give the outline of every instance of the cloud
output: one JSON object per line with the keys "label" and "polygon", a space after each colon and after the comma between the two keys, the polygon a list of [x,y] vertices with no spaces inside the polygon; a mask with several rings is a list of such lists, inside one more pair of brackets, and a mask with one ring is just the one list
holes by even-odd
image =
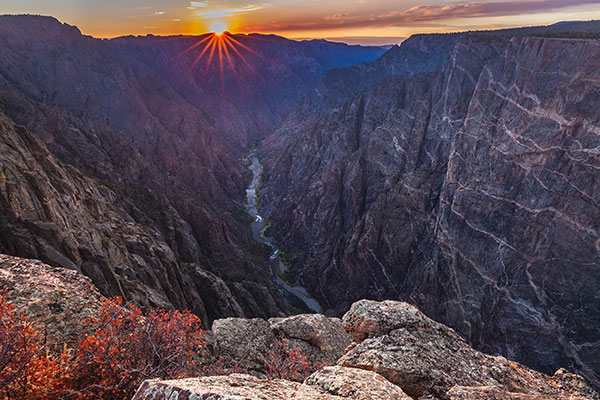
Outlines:
{"label": "cloud", "polygon": [[153,13],[155,14],[153,15],[163,15],[167,13],[164,11],[157,11]]}
{"label": "cloud", "polygon": [[312,20],[276,23],[246,27],[245,31],[285,31],[322,30],[342,28],[376,27],[408,25],[412,23],[420,23],[461,18],[493,17],[500,16],[509,16],[527,13],[546,12],[568,7],[592,4],[600,4],[600,0],[527,0],[521,1],[514,0],[510,1],[503,1],[480,3],[456,3],[449,5],[430,5],[418,6],[403,10],[391,10],[381,14],[368,16],[359,15],[337,14]]}
{"label": "cloud", "polygon": [[200,2],[192,1],[191,3],[190,1],[190,6],[187,8],[193,9],[200,8],[204,8],[208,6],[209,5],[205,2]]}
{"label": "cloud", "polygon": [[249,6],[234,8],[228,8],[209,10],[196,13],[199,16],[208,19],[224,18],[233,16],[237,14],[245,13],[255,11],[264,8],[264,5],[259,6],[253,5],[247,5]]}
{"label": "cloud", "polygon": [[349,17],[349,14],[345,13],[338,13],[340,14],[336,14],[324,17],[325,20],[343,20]]}

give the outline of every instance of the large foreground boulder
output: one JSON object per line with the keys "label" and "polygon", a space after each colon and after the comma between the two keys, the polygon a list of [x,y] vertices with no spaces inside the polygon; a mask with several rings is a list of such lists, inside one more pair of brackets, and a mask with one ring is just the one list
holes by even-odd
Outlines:
{"label": "large foreground boulder", "polygon": [[271,353],[277,340],[284,338],[288,340],[288,345],[306,356],[308,361],[313,364],[324,365],[334,364],[344,353],[345,349],[352,343],[352,339],[342,326],[341,320],[337,318],[328,318],[319,314],[305,314],[284,318],[272,318],[268,321],[261,319],[227,318],[214,321],[210,335],[211,341],[210,345],[216,358],[226,365],[236,364],[243,369],[251,371],[264,372]]}
{"label": "large foreground boulder", "polygon": [[[534,398],[559,398],[563,396],[581,396],[592,399],[599,399],[597,395],[581,377],[561,370],[551,377],[499,356],[490,356],[473,349],[451,329],[428,318],[416,308],[406,303],[391,301],[378,302],[362,300],[353,304],[350,310],[343,316],[343,323],[357,343],[338,361],[338,365],[375,371],[400,387],[413,398],[428,396],[445,399],[452,397],[447,393],[453,386],[472,387],[491,387],[502,393],[518,393],[539,396]],[[455,389],[453,396],[458,399],[491,397],[478,397],[482,389],[473,389],[474,397],[466,397],[464,388],[459,394]]]}
{"label": "large foreground boulder", "polygon": [[194,399],[213,400],[262,400],[289,399],[340,400],[344,399],[355,400],[410,400],[407,396],[398,388],[376,373],[340,367],[332,367],[317,373],[310,377],[304,384],[281,379],[269,380],[241,374],[234,374],[227,376],[217,376],[166,381],[154,380],[145,381],[138,390],[132,400],[190,400]]}
{"label": "large foreground boulder", "polygon": [[295,347],[305,355],[310,361],[319,363],[330,364],[335,363],[344,353],[347,347],[352,343],[352,339],[342,326],[341,321],[337,318],[328,318],[320,314],[303,314],[286,318],[274,318],[269,320],[271,328],[276,336],[282,336],[288,338],[290,345]]}
{"label": "large foreground boulder", "polygon": [[212,329],[212,334],[214,338],[214,348],[215,356],[226,365],[238,365],[243,368],[249,370],[264,371],[267,365],[269,353],[272,349],[275,342],[275,337],[268,322],[262,319],[228,318],[214,321]]}
{"label": "large foreground boulder", "polygon": [[393,400],[410,400],[410,397],[405,394],[399,387],[394,385],[382,376],[374,372],[355,368],[349,368],[337,366],[326,367],[321,370],[316,372],[305,380],[305,384],[317,387],[330,393],[346,398],[356,400],[382,400],[386,399]]}
{"label": "large foreground boulder", "polygon": [[283,380],[269,380],[257,378],[249,375],[237,374],[226,376],[218,376],[165,381],[155,380],[145,381],[134,396],[133,400],[228,400],[237,400],[290,399],[341,400],[342,398],[321,391],[315,388],[295,382]]}
{"label": "large foreground boulder", "polygon": [[591,398],[587,396],[571,395],[558,395],[536,394],[530,394],[509,392],[495,386],[469,387],[456,386],[447,393],[450,400],[587,400]]}

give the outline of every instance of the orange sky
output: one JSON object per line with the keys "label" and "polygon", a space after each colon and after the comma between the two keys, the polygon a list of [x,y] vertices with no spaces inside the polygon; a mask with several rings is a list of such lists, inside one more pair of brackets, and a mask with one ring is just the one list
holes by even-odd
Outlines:
{"label": "orange sky", "polygon": [[198,34],[213,30],[210,27],[224,24],[231,33],[247,33],[251,32],[272,33],[292,38],[331,38],[354,43],[379,44],[396,42],[414,33],[448,32],[460,30],[498,28],[518,26],[548,24],[563,20],[581,20],[600,19],[600,0],[472,0],[463,2],[443,0],[349,0],[345,1],[331,0],[251,0],[247,1],[229,0],[206,0],[202,1],[158,0],[0,0],[0,13],[31,13],[55,16],[62,21],[78,26],[84,33],[99,37],[111,37],[132,34],[136,35],[153,34]]}

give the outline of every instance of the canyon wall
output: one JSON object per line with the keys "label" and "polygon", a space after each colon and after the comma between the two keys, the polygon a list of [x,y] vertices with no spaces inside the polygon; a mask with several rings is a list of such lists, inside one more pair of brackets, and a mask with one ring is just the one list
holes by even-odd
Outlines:
{"label": "canyon wall", "polygon": [[[444,56],[445,62],[424,69],[418,59],[416,73],[407,68],[395,73],[387,67],[389,77],[343,102],[329,106],[318,114],[310,113],[313,92],[276,133],[266,139],[261,150],[265,167],[264,212],[274,220],[272,233],[282,239],[291,256],[292,275],[338,315],[358,298],[399,299],[411,302],[432,317],[453,327],[479,350],[501,354],[548,373],[560,366],[580,372],[598,386],[600,370],[598,347],[600,267],[598,183],[600,124],[598,113],[600,81],[600,41],[582,39],[538,37],[532,33],[513,31],[432,36],[431,41],[445,40],[448,46],[431,46],[429,61]],[[410,60],[417,46],[427,52],[427,37],[416,36],[397,49],[399,59]],[[320,85],[335,93],[341,90],[326,84],[333,70]],[[378,68],[381,59],[362,69]],[[352,82],[352,71],[345,70],[347,82]]]}

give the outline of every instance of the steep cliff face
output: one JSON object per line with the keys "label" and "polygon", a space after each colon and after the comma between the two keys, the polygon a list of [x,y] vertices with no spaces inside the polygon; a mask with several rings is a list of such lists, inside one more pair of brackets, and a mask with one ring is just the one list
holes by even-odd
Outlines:
{"label": "steep cliff face", "polygon": [[324,117],[311,118],[300,112],[264,143],[266,172],[265,209],[275,217],[274,231],[276,237],[284,237],[290,243],[295,264],[299,261],[308,268],[298,271],[299,277],[328,301],[328,306],[342,310],[357,298],[376,295],[382,298],[398,292],[398,283],[402,281],[418,244],[433,231],[435,199],[441,190],[452,140],[466,115],[477,78],[486,61],[498,55],[498,49],[507,42],[495,41],[496,47],[462,35],[448,35],[443,37],[454,50],[446,54],[448,61],[433,71],[414,74],[409,72],[394,76],[366,91],[362,95],[336,107]]}
{"label": "steep cliff face", "polygon": [[[143,306],[190,309],[208,323],[218,316],[244,316],[244,311],[224,282],[199,263],[183,263],[179,261],[157,228],[138,223],[127,210],[133,206],[126,204],[111,190],[84,176],[74,168],[58,162],[32,134],[23,128],[16,126],[0,113],[0,209],[3,217],[0,227],[0,252],[20,255],[83,272],[105,296],[121,295]],[[174,211],[170,209],[180,235],[191,235],[191,229]],[[279,313],[279,303],[266,313]],[[265,291],[269,286],[269,279],[264,279]],[[138,214],[143,213],[138,209],[133,210]],[[265,302],[265,309],[271,305]]]}
{"label": "steep cliff face", "polygon": [[[162,240],[156,260],[151,262],[152,252],[147,253],[147,269],[170,270],[169,279],[158,279],[150,285],[176,287],[168,299],[164,295],[159,304],[201,309],[200,302],[184,300],[185,285],[192,285],[189,297],[210,287],[214,295],[207,318],[236,315],[272,316],[287,312],[271,282],[262,249],[251,240],[248,217],[241,206],[248,174],[241,160],[246,144],[266,134],[296,100],[307,92],[327,70],[374,59],[384,50],[329,43],[296,42],[273,36],[227,36],[237,47],[227,56],[207,47],[209,37],[130,37],[111,40],[100,40],[81,35],[77,28],[63,24],[52,18],[28,16],[0,16],[0,109],[11,119],[37,136],[56,158],[101,181],[112,190],[108,198],[102,198],[105,193],[89,194],[91,203],[98,194],[98,202],[115,203],[141,228],[130,234],[132,241],[153,242],[143,230],[150,229]],[[28,227],[22,227],[22,233],[33,243],[28,247],[3,223],[5,250],[17,256],[38,257],[55,265],[81,267],[81,256],[69,247],[54,245],[57,254],[54,258],[32,249],[42,238]],[[82,270],[97,282],[105,295],[125,292],[118,281],[92,267]],[[112,268],[122,263],[124,271],[145,269],[134,259],[107,248],[100,251],[111,253],[104,263]],[[230,290],[215,274],[229,283],[242,308],[232,307],[216,293],[229,295]],[[150,278],[134,275],[129,278],[141,297]],[[50,175],[39,182],[39,190],[56,183]],[[69,224],[58,234],[76,236],[75,229]],[[89,220],[86,229],[99,230],[99,220]],[[87,210],[72,210],[71,219],[86,219],[75,214]],[[35,214],[32,222],[43,222],[45,217]],[[136,246],[135,254],[144,253],[145,245]],[[182,277],[189,268],[195,278]],[[13,213],[13,207],[2,212]]]}
{"label": "steep cliff face", "polygon": [[600,305],[597,294],[599,283],[598,181],[598,99],[600,43],[595,40],[514,37],[510,35],[464,34],[446,38],[454,43],[442,67],[413,75],[400,72],[316,118],[303,118],[303,107],[284,124],[281,130],[266,140],[262,152],[266,169],[264,211],[274,220],[273,231],[290,251],[295,277],[338,313],[359,297],[404,299],[418,305],[427,314],[450,325],[479,349],[502,354],[549,373],[562,365],[583,374],[595,384],[600,384],[597,347]]}
{"label": "steep cliff face", "polygon": [[[600,355],[598,347],[600,318],[598,291],[600,284],[600,175],[600,117],[596,111],[600,103],[600,41],[525,38],[512,40],[503,56],[486,67],[480,76],[464,126],[454,140],[440,200],[435,233],[437,268],[450,279],[442,285],[450,300],[441,316],[463,331],[475,345],[488,351],[517,356],[538,368],[560,365],[573,365],[599,385]],[[437,307],[430,303],[427,308],[433,311]]]}

